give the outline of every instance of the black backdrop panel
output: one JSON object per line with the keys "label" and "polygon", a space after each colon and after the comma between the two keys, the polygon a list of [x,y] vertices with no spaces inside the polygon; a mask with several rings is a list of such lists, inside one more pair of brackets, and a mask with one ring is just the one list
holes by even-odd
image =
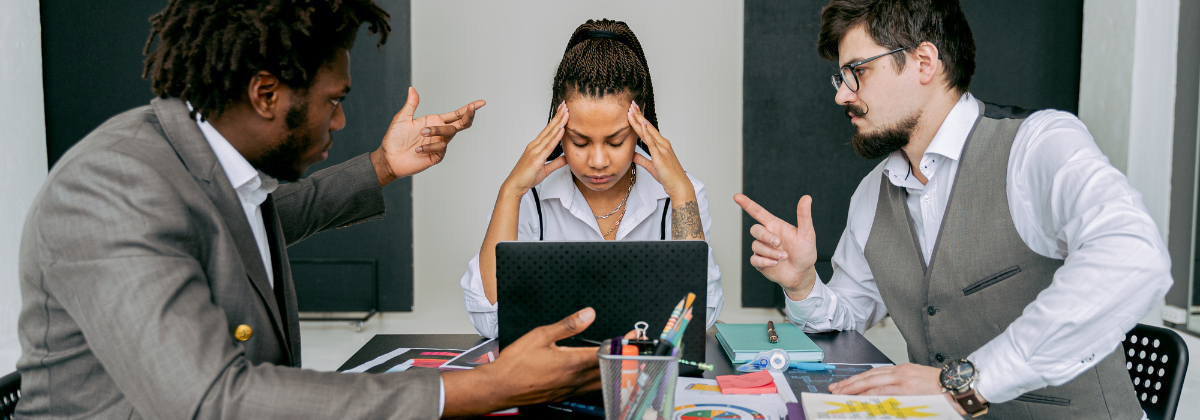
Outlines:
{"label": "black backdrop panel", "polygon": [[[148,18],[168,4],[165,0],[146,0],[111,2],[85,2],[49,0],[41,2],[44,86],[49,164],[53,165],[66,150],[107,119],[128,109],[147,104],[153,97],[148,80],[141,79],[143,57],[141,51],[150,29]],[[333,135],[335,144],[327,161],[312,168],[309,173],[377,148],[391,118],[403,106],[411,79],[410,30],[409,0],[376,0],[391,15],[392,35],[381,51],[374,46],[379,37],[368,35],[365,25],[360,31],[357,44],[351,51],[352,92],[343,103],[349,125]],[[365,259],[378,261],[378,304],[380,310],[409,311],[413,305],[411,202],[411,182],[403,178],[384,190],[388,213],[387,219],[320,234],[290,248],[289,252],[294,259],[348,260],[348,263]],[[306,289],[304,267],[296,266],[297,291],[303,302],[305,294],[320,293]],[[349,278],[346,284],[356,288],[370,279]],[[346,270],[346,276],[368,276],[364,270]],[[360,293],[375,293],[363,286]]]}
{"label": "black backdrop panel", "polygon": [[149,82],[141,78],[143,61],[142,49],[150,30],[149,17],[165,7],[167,0],[107,1],[87,1],[45,0],[41,2],[42,47],[48,162],[51,168],[63,153],[92,130],[111,117],[132,108],[148,104],[153,97]]}
{"label": "black backdrop panel", "polygon": [[[382,49],[376,49],[378,35],[370,35],[365,24],[361,27],[351,54],[352,91],[343,103],[347,127],[333,134],[334,145],[327,160],[311,168],[309,173],[377,149],[392,118],[404,105],[411,82],[410,5],[408,0],[375,0],[378,4],[391,14],[392,35]],[[351,262],[366,258],[376,260],[378,270],[378,308],[382,311],[411,311],[413,306],[412,193],[411,178],[403,178],[394,182],[383,190],[388,213],[385,219],[325,232],[288,248],[292,259],[344,259]],[[295,266],[298,295],[320,293],[318,288],[310,288],[302,282],[304,267]],[[359,271],[346,271],[346,287],[362,287],[358,294],[368,293],[365,279],[349,277]],[[302,303],[300,311],[317,310],[306,308]]]}
{"label": "black backdrop panel", "polygon": [[[832,274],[830,260],[845,226],[850,197],[862,178],[880,162],[858,158],[848,144],[853,129],[834,99],[835,92],[829,81],[836,68],[816,55],[815,43],[819,28],[819,11],[827,2],[816,0],[792,1],[773,0],[745,2],[743,143],[744,149],[743,192],[780,218],[795,224],[797,199],[806,194],[813,196],[813,220],[817,234],[818,272],[826,282]],[[1077,111],[1082,27],[1082,2],[1044,2],[1033,0],[1018,0],[1007,2],[964,2],[963,7],[972,28],[977,48],[977,69],[969,90],[979,98],[989,102],[1032,108],[1054,108]],[[742,304],[746,307],[781,307],[783,292],[749,264],[751,237],[748,229],[757,222],[743,212],[743,281]]]}

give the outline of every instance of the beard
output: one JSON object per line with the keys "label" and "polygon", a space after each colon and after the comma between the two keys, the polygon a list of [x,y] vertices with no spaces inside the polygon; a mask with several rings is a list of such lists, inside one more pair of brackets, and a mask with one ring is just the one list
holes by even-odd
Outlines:
{"label": "beard", "polygon": [[[921,113],[919,111],[895,123],[872,132],[863,132],[856,129],[856,133],[852,136],[851,143],[856,154],[866,159],[873,160],[887,156],[893,152],[902,148],[908,144],[912,133],[917,125]],[[846,112],[860,117],[866,114],[867,110],[850,104],[845,106]]]}
{"label": "beard", "polygon": [[302,176],[305,169],[302,161],[304,154],[322,140],[300,129],[308,124],[308,102],[301,100],[288,109],[285,118],[288,132],[284,142],[265,152],[256,159],[250,162],[253,166],[268,175],[279,180],[290,182],[295,182]]}

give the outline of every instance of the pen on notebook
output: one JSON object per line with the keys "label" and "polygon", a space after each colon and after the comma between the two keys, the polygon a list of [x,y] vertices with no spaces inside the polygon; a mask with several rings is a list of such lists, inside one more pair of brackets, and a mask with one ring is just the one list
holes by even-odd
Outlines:
{"label": "pen on notebook", "polygon": [[768,330],[767,328],[768,338],[770,343],[778,343],[779,339],[775,329],[772,321],[768,321],[767,324]]}

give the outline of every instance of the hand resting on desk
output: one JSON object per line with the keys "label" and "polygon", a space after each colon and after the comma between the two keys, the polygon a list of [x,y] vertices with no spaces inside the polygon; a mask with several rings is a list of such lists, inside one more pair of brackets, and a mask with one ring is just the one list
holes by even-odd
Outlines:
{"label": "hand resting on desk", "polygon": [[495,361],[471,370],[441,373],[445,389],[445,402],[444,417],[452,418],[473,416],[511,407],[564,399],[570,396],[600,389],[597,347],[557,347],[554,342],[582,333],[595,319],[595,310],[586,308],[554,324],[540,327],[531,331],[503,350]]}
{"label": "hand resting on desk", "polygon": [[[966,411],[947,393],[943,392],[939,379],[941,369],[912,363],[907,363],[896,366],[878,367],[830,385],[829,389],[833,394],[864,395],[930,395],[943,394],[952,407],[956,409],[960,415],[967,415]],[[982,396],[977,395],[982,401]]]}

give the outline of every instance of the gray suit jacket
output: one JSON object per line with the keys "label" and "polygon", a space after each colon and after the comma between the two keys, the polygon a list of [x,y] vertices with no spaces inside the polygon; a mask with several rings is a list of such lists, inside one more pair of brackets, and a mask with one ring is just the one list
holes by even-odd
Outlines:
{"label": "gray suit jacket", "polygon": [[[436,418],[439,395],[439,373],[426,369],[393,374],[345,374],[300,370],[300,342],[295,293],[285,248],[319,231],[384,216],[384,200],[370,160],[364,155],[279,188],[263,205],[280,297],[269,283],[243,209],[216,157],[181,100],[156,98],[151,104],[118,115],[97,128],[62,157],[51,172],[29,212],[22,239],[20,273],[23,304],[18,325],[23,353],[17,367],[21,374],[23,397],[17,407],[17,418],[94,419],[165,419]],[[253,335],[247,341],[237,341],[233,334],[240,325],[250,326]]]}

